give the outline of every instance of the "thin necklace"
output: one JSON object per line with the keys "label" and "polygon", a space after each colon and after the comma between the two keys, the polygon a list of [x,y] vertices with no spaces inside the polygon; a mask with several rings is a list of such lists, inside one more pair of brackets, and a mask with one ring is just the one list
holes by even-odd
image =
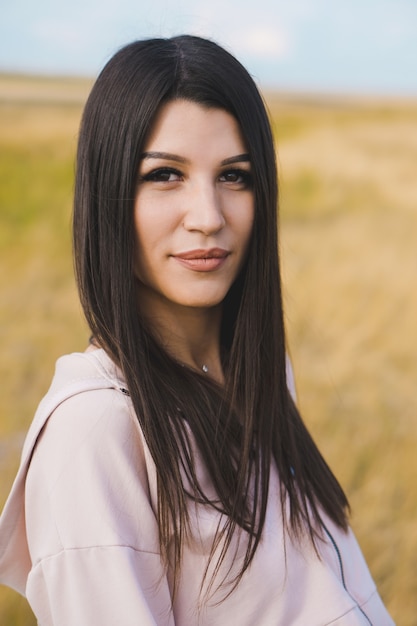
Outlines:
{"label": "thin necklace", "polygon": [[[209,369],[207,365],[206,364],[202,364],[201,367],[202,372],[206,374],[209,372]],[[180,363],[181,367],[186,367],[185,363]]]}

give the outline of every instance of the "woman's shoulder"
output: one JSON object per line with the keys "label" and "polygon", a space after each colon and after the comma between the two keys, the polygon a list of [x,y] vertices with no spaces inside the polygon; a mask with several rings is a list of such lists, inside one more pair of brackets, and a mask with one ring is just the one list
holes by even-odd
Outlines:
{"label": "woman's shoulder", "polygon": [[[153,539],[157,536],[153,508],[155,487],[153,465],[129,396],[121,390],[122,378],[107,357],[98,351],[93,353],[70,355],[59,360],[53,385],[55,394],[69,385],[81,384],[81,392],[73,388],[74,393],[60,402],[46,420],[34,447],[26,479],[26,510],[33,528],[41,528],[52,519],[51,538],[55,527],[59,535],[55,542],[48,540],[46,548],[37,542],[35,551],[39,560],[61,549],[124,544],[139,550],[159,551],[159,546]],[[140,527],[136,513],[139,506],[141,511]],[[142,543],[141,537],[147,537]]]}
{"label": "woman's shoulder", "polygon": [[[111,512],[97,506],[97,494],[103,494],[102,503],[120,501],[124,503],[137,502],[138,493],[142,493],[143,509],[148,505],[151,527],[153,523],[152,511],[147,503],[153,502],[154,467],[129,397],[126,393],[123,377],[103,350],[94,352],[69,354],[58,359],[51,387],[40,403],[27,435],[17,475],[0,519],[0,580],[23,593],[31,561],[27,546],[26,527],[28,508],[32,503],[31,520],[36,518],[34,511],[43,511],[39,504],[55,506],[61,494],[68,494],[75,489],[74,498],[61,503],[55,510],[62,511],[62,520],[83,520],[82,511],[91,512],[86,504],[95,503],[95,511],[103,520],[105,512]],[[75,496],[84,498],[84,506],[77,505]],[[94,533],[103,526],[97,523],[94,527]],[[74,524],[66,526],[62,521],[63,528],[73,528]]]}
{"label": "woman's shoulder", "polygon": [[140,474],[147,474],[147,465],[152,464],[148,450],[121,373],[102,349],[93,352],[73,353],[60,357],[57,362],[51,386],[39,405],[26,437],[16,483],[24,482],[29,471],[36,467],[44,475],[44,485],[51,484],[65,472],[69,471],[83,459],[93,473],[106,472],[110,466],[109,458],[118,459],[117,466],[133,464]]}
{"label": "woman's shoulder", "polygon": [[68,354],[59,358],[56,364],[55,374],[50,388],[40,404],[31,427],[33,431],[32,437],[28,436],[28,445],[32,450],[39,447],[41,442],[44,453],[48,451],[59,460],[60,453],[62,458],[70,456],[78,447],[88,445],[92,447],[124,446],[128,450],[127,442],[136,439],[142,444],[142,434],[122,374],[102,349],[89,352]]}
{"label": "woman's shoulder", "polygon": [[84,388],[113,388],[126,393],[124,378],[120,370],[103,349],[95,349],[82,352],[76,352],[64,355],[59,358],[56,363],[54,376],[49,390],[47,395],[51,396],[64,387],[77,386],[78,383],[81,392]]}
{"label": "woman's shoulder", "polygon": [[[102,446],[106,441],[122,445],[134,435],[137,437],[141,435],[138,421],[135,417],[130,398],[116,387],[107,386],[107,380],[97,380],[84,377],[69,381],[70,390],[65,386],[60,387],[52,397],[47,395],[45,400],[54,402],[54,407],[48,406],[46,411],[41,415],[39,436],[36,444],[37,448],[42,439],[44,449],[56,450],[62,448],[63,452],[77,446],[86,445],[88,441],[90,446]],[[59,390],[65,395],[59,397]],[[80,387],[76,386],[80,381]]]}
{"label": "woman's shoulder", "polygon": [[[49,389],[40,402],[28,432],[22,454],[22,459],[30,455],[39,435],[53,414],[57,414],[63,419],[71,414],[75,416],[75,409],[91,416],[91,406],[92,402],[96,411],[103,405],[107,405],[110,396],[125,414],[128,408],[127,398],[128,394],[121,372],[103,350],[99,349],[89,352],[79,352],[61,356],[56,363],[54,375]],[[124,398],[122,402],[116,400],[119,396]]]}
{"label": "woman's shoulder", "polygon": [[[131,405],[129,393],[122,373],[103,349],[96,349],[91,351],[71,353],[60,357],[56,362],[55,371],[50,388],[37,409],[44,413],[48,412],[49,407],[53,407],[52,412],[59,411],[69,405],[74,404],[83,412],[89,415],[93,406],[96,411],[112,407],[117,407],[121,410],[130,413]],[[65,409],[61,411],[65,413]]]}

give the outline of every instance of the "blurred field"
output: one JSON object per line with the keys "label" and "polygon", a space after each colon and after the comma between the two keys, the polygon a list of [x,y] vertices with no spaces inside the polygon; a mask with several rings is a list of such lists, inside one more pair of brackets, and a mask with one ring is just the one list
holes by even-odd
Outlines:
{"label": "blurred field", "polygon": [[[268,94],[278,142],[281,189],[281,240],[289,345],[296,373],[300,407],[324,454],[348,493],[353,511],[353,525],[386,605],[400,626],[417,625],[417,427],[414,392],[416,368],[417,320],[417,102],[326,99]],[[0,323],[2,392],[0,398],[0,506],[5,500],[16,469],[22,438],[40,398],[49,385],[56,357],[65,352],[84,349],[87,336],[74,287],[70,254],[70,219],[76,138],[82,103],[89,86],[85,81],[39,80],[0,76]],[[36,623],[22,598],[0,587],[0,623],[9,626],[32,626]]]}

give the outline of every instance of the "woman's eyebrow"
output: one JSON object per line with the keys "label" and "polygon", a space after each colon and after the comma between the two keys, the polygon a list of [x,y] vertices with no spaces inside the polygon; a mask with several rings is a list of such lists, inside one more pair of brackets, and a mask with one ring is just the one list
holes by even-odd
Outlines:
{"label": "woman's eyebrow", "polygon": [[145,152],[141,154],[141,159],[158,159],[174,161],[181,163],[185,163],[188,161],[185,158],[171,153],[155,151],[148,151],[150,152]]}
{"label": "woman's eyebrow", "polygon": [[[182,163],[188,163],[187,159],[178,155],[172,153],[156,151],[148,151],[141,154],[141,159],[157,159],[168,160],[177,162]],[[236,163],[245,162],[250,162],[250,157],[248,153],[244,153],[223,159],[221,162],[222,166]]]}
{"label": "woman's eyebrow", "polygon": [[242,162],[249,162],[251,161],[250,157],[248,153],[244,153],[242,154],[230,157],[221,161],[221,165],[227,165]]}

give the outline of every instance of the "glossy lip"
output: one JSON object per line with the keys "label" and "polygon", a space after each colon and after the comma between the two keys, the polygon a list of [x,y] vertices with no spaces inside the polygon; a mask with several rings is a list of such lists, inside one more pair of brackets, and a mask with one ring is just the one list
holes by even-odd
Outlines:
{"label": "glossy lip", "polygon": [[183,252],[173,255],[174,260],[175,259],[185,267],[192,270],[202,272],[209,272],[217,270],[223,265],[230,253],[229,251],[219,248],[213,248],[211,249],[197,249]]}

